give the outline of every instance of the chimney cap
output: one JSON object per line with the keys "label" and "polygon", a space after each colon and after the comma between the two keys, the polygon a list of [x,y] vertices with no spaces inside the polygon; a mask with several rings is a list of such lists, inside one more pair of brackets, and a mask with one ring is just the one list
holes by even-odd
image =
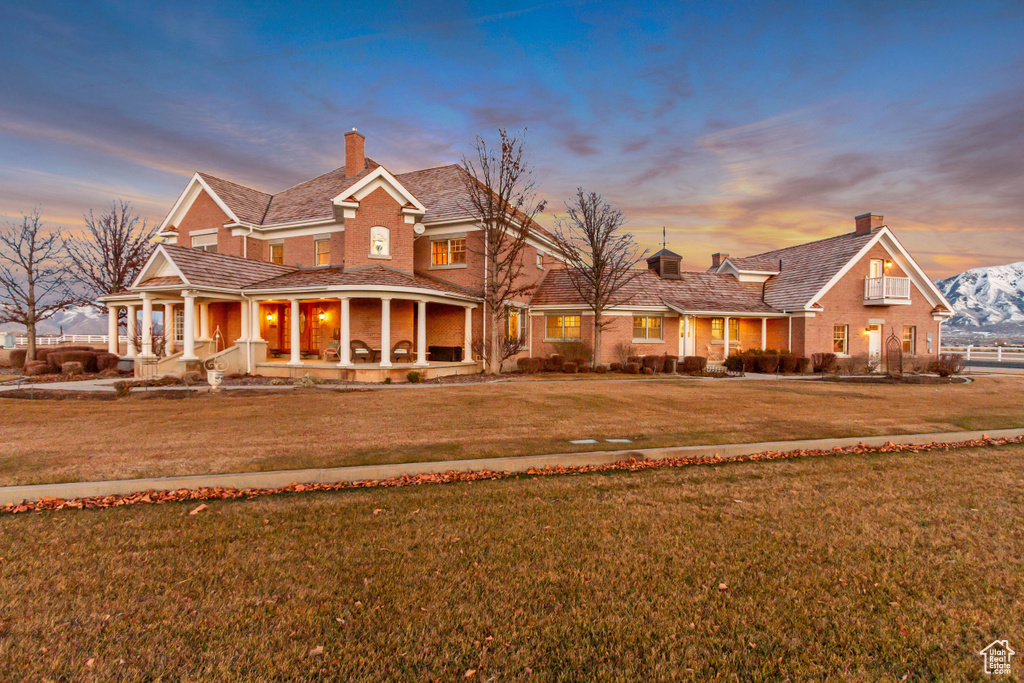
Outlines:
{"label": "chimney cap", "polygon": [[353,127],[351,131],[345,133],[346,137],[353,134],[358,135],[363,138],[365,139],[365,135],[360,132],[354,127]]}

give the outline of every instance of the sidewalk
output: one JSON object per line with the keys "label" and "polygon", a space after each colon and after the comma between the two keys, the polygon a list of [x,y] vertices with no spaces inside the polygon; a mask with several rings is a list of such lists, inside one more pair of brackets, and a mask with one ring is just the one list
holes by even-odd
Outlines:
{"label": "sidewalk", "polygon": [[634,457],[652,460],[718,456],[724,459],[760,453],[801,450],[825,450],[861,445],[877,447],[887,443],[907,444],[955,443],[990,438],[1013,438],[1024,436],[1024,429],[1004,429],[1000,430],[933,433],[708,445],[663,448],[584,452],[465,460],[435,461],[347,467],[166,477],[139,479],[0,487],[0,506],[36,500],[46,497],[65,499],[128,494],[147,491],[168,491],[208,487],[243,488],[282,488],[292,484],[325,484],[343,482],[374,481],[395,477],[473,471],[522,472],[533,469],[609,464]]}

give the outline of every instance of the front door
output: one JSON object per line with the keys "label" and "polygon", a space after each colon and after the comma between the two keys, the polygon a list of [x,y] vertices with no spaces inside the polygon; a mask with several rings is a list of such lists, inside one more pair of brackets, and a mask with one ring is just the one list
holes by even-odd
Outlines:
{"label": "front door", "polygon": [[872,364],[877,364],[881,362],[882,339],[882,326],[879,324],[870,324],[868,335],[869,348],[868,352],[869,360]]}

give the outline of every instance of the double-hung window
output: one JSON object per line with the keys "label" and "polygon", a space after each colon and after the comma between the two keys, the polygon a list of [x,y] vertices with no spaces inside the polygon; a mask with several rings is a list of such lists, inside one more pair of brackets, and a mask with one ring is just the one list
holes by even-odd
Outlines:
{"label": "double-hung window", "polygon": [[514,307],[508,307],[506,310],[506,341],[513,342],[518,342],[524,340],[525,331],[523,322],[524,320],[522,309]]}
{"label": "double-hung window", "polygon": [[648,341],[653,340],[662,340],[663,319],[659,316],[633,316],[633,338],[636,340]]}
{"label": "double-hung window", "polygon": [[546,317],[546,338],[552,340],[576,340],[580,339],[581,327],[581,315],[550,315]]}
{"label": "double-hung window", "polygon": [[840,355],[848,355],[849,325],[834,325],[833,330],[833,353]]}
{"label": "double-hung window", "polygon": [[[712,340],[723,341],[724,339],[725,318],[711,318],[711,324]],[[729,320],[729,339],[732,341],[738,341],[739,337],[739,325],[736,319]]]}
{"label": "double-hung window", "polygon": [[431,262],[433,266],[438,266],[461,265],[466,263],[466,240],[463,236],[462,238],[440,239],[431,242]]}
{"label": "double-hung window", "polygon": [[193,248],[205,251],[211,253],[217,253],[217,233],[212,234],[196,235],[191,238]]}
{"label": "double-hung window", "polygon": [[180,306],[176,306],[174,310],[173,319],[173,338],[176,343],[180,343],[184,341],[184,308]]}
{"label": "double-hung window", "polygon": [[916,326],[903,326],[902,343],[902,349],[903,353],[913,355],[916,351]]}
{"label": "double-hung window", "polygon": [[330,251],[330,241],[328,238],[316,239],[315,244],[316,266],[329,266],[331,262]]}
{"label": "double-hung window", "polygon": [[269,254],[271,263],[280,264],[284,264],[284,259],[283,255],[284,251],[284,245],[279,243],[280,244],[273,244],[269,245]]}

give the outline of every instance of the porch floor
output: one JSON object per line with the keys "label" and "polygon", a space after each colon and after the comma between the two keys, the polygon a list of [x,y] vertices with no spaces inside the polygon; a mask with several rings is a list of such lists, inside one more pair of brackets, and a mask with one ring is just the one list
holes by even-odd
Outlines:
{"label": "porch floor", "polygon": [[301,366],[290,365],[287,358],[276,358],[255,363],[256,374],[272,377],[301,377],[307,374],[311,376],[334,380],[365,382],[382,382],[390,377],[393,382],[405,382],[410,371],[422,372],[424,379],[455,375],[478,374],[481,370],[481,364],[477,362],[430,362],[425,366],[419,366],[414,363],[394,363],[389,367],[382,367],[380,363],[358,362],[349,367],[341,368],[336,361],[326,361],[317,359],[303,360]]}

